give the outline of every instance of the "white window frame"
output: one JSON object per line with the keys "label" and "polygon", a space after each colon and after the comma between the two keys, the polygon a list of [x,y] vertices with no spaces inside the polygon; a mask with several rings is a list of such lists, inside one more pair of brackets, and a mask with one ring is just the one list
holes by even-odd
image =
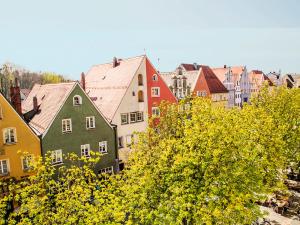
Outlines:
{"label": "white window frame", "polygon": [[108,152],[107,145],[107,141],[103,141],[99,142],[99,152],[103,154],[107,154]]}
{"label": "white window frame", "polygon": [[94,129],[95,127],[95,116],[88,116],[90,117],[86,117],[86,129],[90,130],[88,129]]}
{"label": "white window frame", "polygon": [[160,111],[159,107],[152,107],[152,116],[154,116],[159,117],[160,115]]}
{"label": "white window frame", "polygon": [[160,97],[160,87],[152,87],[151,90],[151,97]]}
{"label": "white window frame", "polygon": [[90,157],[90,144],[84,144],[82,145],[81,146],[81,157]]}
{"label": "white window frame", "polygon": [[63,158],[62,149],[57,149],[59,150],[53,150],[51,153],[52,163],[53,165],[62,164],[63,162]]}
{"label": "white window frame", "polygon": [[113,166],[109,166],[111,167],[107,167],[100,170],[100,174],[104,174],[102,173],[109,174],[113,174],[114,170],[113,171]]}
{"label": "white window frame", "polygon": [[[144,115],[142,111],[140,111],[136,113],[136,120],[137,122],[141,122],[144,121]],[[139,115],[141,117],[139,120]]]}
{"label": "white window frame", "polygon": [[[66,119],[62,119],[62,133],[72,133],[72,119],[70,118]],[[69,129],[67,129],[68,126],[67,125],[68,121],[69,123]],[[65,129],[64,131],[64,127],[65,125]],[[65,123],[67,124],[64,124]]]}
{"label": "white window frame", "polygon": [[[9,174],[10,172],[10,170],[9,159],[1,159],[0,162],[0,176],[5,176]],[[3,160],[4,161],[6,162],[6,172],[4,172]]]}
{"label": "white window frame", "polygon": [[[121,113],[121,125],[124,125],[129,123],[129,117],[128,113]],[[126,118],[126,122],[123,122],[122,119],[123,116],[127,117]]]}
{"label": "white window frame", "polygon": [[[17,135],[16,128],[12,127],[7,127],[9,128],[4,128],[3,131],[3,143],[6,144],[13,144],[17,143]],[[6,139],[6,134],[8,134],[8,142]],[[11,132],[11,131],[13,131],[13,136]],[[14,140],[13,142],[12,140],[12,136]]]}
{"label": "white window frame", "polygon": [[152,79],[154,81],[158,81],[158,75],[157,74],[153,74]]}
{"label": "white window frame", "polygon": [[[82,97],[79,95],[75,95],[73,98],[73,106],[78,106],[82,105]],[[78,103],[76,99],[76,98],[78,98]]]}
{"label": "white window frame", "polygon": [[21,157],[21,159],[22,167],[23,171],[30,170],[31,168],[31,166],[29,165],[33,160],[33,155],[28,155]]}
{"label": "white window frame", "polygon": [[[131,112],[130,115],[130,123],[136,123],[137,121],[137,113],[135,112]],[[133,120],[132,121],[132,116],[133,114],[135,119]]]}

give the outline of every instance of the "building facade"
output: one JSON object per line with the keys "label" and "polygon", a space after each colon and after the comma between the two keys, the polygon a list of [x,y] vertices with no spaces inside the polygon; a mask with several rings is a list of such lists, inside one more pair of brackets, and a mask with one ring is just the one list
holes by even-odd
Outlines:
{"label": "building facade", "polygon": [[12,177],[19,179],[26,177],[32,174],[31,167],[31,161],[36,159],[41,156],[40,139],[33,131],[25,122],[22,117],[14,108],[4,96],[0,92],[0,129],[2,134],[2,138],[0,138],[0,179]]}
{"label": "building facade", "polygon": [[102,153],[100,161],[96,166],[95,171],[99,173],[103,172],[117,172],[119,169],[119,165],[116,140],[116,129],[107,121],[82,88],[78,82],[67,83],[40,85],[36,84],[24,102],[23,110],[25,119],[29,122],[29,124],[37,134],[41,135],[42,141],[42,153],[44,157],[48,153],[51,155],[53,164],[56,165],[69,164],[63,157],[69,153],[74,153],[81,157],[90,157],[91,151]]}
{"label": "building facade", "polygon": [[118,135],[118,143],[120,159],[126,162],[130,153],[130,149],[135,139],[135,134],[141,132],[145,131],[148,126],[148,118],[154,114],[159,116],[159,104],[163,101],[176,102],[176,99],[170,91],[158,72],[147,57],[145,55],[126,59],[120,59],[114,58],[112,62],[93,66],[87,73],[84,79],[86,90],[88,94],[110,123],[117,125]]}

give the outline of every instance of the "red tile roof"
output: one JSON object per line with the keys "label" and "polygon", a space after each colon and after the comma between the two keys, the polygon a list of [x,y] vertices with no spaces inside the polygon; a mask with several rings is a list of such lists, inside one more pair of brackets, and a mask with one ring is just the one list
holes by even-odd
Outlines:
{"label": "red tile roof", "polygon": [[203,77],[206,82],[208,87],[211,94],[216,93],[227,93],[228,91],[222,83],[214,73],[212,69],[208,66],[201,66],[199,78],[199,80],[202,75]]}
{"label": "red tile roof", "polygon": [[182,64],[179,65],[182,67],[187,71],[191,71],[198,70],[200,69],[200,65],[182,63]]}

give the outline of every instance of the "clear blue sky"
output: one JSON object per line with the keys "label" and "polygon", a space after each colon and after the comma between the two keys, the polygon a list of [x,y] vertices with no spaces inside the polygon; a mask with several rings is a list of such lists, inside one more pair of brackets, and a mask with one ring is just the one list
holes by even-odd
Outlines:
{"label": "clear blue sky", "polygon": [[246,65],[252,69],[261,69],[267,72],[280,69],[284,72],[300,72],[300,0],[146,0],[113,0],[0,0],[0,65],[7,60],[35,71],[51,71],[63,74],[74,79],[79,79],[80,71],[87,71],[91,65],[103,63],[112,60],[113,56],[121,58],[144,54],[144,50],[157,68],[162,71],[173,70],[181,62],[196,62],[212,66],[235,65]]}

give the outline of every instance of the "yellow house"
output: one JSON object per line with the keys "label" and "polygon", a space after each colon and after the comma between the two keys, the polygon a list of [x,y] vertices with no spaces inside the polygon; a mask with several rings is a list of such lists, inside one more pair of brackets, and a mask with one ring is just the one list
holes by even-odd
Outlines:
{"label": "yellow house", "polygon": [[20,179],[29,175],[30,175],[30,167],[29,162],[35,158],[41,156],[40,140],[7,100],[0,92],[0,131],[2,135],[0,138],[0,179],[6,179],[4,178],[14,177]]}

